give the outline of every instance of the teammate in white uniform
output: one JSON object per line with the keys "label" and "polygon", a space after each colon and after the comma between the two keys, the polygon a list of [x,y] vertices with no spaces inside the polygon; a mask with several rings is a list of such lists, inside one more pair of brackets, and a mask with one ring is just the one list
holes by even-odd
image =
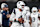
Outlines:
{"label": "teammate in white uniform", "polygon": [[32,10],[31,16],[32,22],[32,27],[38,27],[38,12],[37,7],[33,7]]}
{"label": "teammate in white uniform", "polygon": [[[21,23],[21,16],[22,16],[22,11],[25,5],[25,3],[23,1],[19,1],[17,2],[17,8],[14,8],[12,13],[10,17],[10,21],[13,21],[11,27],[24,27],[22,25],[19,24]],[[18,22],[18,21],[20,21]],[[19,22],[20,22],[20,23]]]}
{"label": "teammate in white uniform", "polygon": [[2,27],[2,19],[1,8],[0,11],[0,27]]}
{"label": "teammate in white uniform", "polygon": [[30,23],[29,25],[30,19],[29,21],[30,17],[30,8],[27,6],[25,6],[22,14],[23,14],[24,22],[24,26],[26,27],[30,27]]}

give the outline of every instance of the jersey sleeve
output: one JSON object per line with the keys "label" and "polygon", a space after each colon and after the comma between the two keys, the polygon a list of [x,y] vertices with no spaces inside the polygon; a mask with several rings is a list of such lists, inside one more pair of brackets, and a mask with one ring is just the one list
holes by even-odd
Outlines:
{"label": "jersey sleeve", "polygon": [[17,22],[18,20],[17,16],[16,18],[16,13],[14,8],[13,11],[10,17],[10,21],[14,21],[16,19]]}
{"label": "jersey sleeve", "polygon": [[15,18],[13,17],[15,17],[14,10],[13,8],[13,11],[10,17],[10,21],[14,21]]}

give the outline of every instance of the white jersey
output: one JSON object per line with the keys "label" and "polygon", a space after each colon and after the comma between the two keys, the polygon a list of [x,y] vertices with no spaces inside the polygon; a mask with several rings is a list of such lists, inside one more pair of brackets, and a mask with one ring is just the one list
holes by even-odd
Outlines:
{"label": "white jersey", "polygon": [[31,13],[31,17],[32,21],[33,22],[37,23],[38,21],[38,13],[35,14]]}
{"label": "white jersey", "polygon": [[0,12],[0,24],[2,24],[2,14]]}
{"label": "white jersey", "polygon": [[29,21],[30,13],[31,12],[27,12],[25,9],[23,12],[23,16],[24,20]]}
{"label": "white jersey", "polygon": [[18,22],[18,18],[22,15],[22,10],[21,12],[18,8],[14,8],[16,9],[13,9],[13,11],[10,17],[10,20],[13,21],[14,21],[15,18]]}
{"label": "white jersey", "polygon": [[29,25],[30,19],[29,21],[30,16],[30,12],[25,10],[25,8],[22,13],[23,16],[22,16],[24,19],[24,26],[26,27],[30,27],[30,23]]}
{"label": "white jersey", "polygon": [[24,27],[17,22],[15,22],[14,21],[16,18],[16,21],[18,21],[18,18],[21,18],[22,14],[22,10],[21,12],[18,8],[14,8],[16,9],[13,9],[13,11],[10,17],[10,21],[13,21],[11,27]]}

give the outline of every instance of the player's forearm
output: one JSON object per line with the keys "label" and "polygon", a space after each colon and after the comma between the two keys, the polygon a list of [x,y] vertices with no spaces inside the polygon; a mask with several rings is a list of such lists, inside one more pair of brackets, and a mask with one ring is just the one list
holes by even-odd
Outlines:
{"label": "player's forearm", "polygon": [[10,14],[5,15],[8,17],[6,18],[10,18]]}

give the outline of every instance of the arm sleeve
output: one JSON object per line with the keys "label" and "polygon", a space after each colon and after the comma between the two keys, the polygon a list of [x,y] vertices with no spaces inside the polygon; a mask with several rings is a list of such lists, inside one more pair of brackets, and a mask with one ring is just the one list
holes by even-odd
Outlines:
{"label": "arm sleeve", "polygon": [[15,17],[14,8],[13,11],[10,17],[10,21],[14,21],[15,18],[13,17]]}
{"label": "arm sleeve", "polygon": [[18,20],[18,15],[17,17],[16,12],[14,8],[13,11],[10,17],[10,20],[13,21],[16,19],[17,22]]}
{"label": "arm sleeve", "polygon": [[15,12],[16,7],[13,11],[13,12],[15,15],[15,17],[13,17],[17,20],[15,21],[18,21],[18,16],[16,14],[16,10]]}

